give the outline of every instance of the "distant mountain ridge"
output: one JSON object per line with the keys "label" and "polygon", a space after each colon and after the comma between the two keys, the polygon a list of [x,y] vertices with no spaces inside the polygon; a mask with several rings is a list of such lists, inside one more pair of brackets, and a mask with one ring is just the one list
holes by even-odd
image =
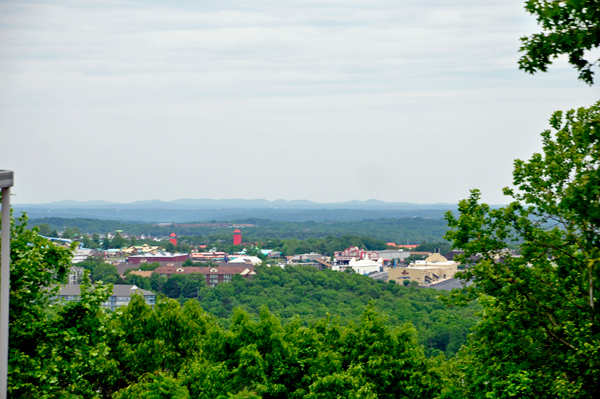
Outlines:
{"label": "distant mountain ridge", "polygon": [[307,200],[286,200],[280,199],[272,201],[260,199],[178,199],[171,201],[151,200],[137,201],[129,203],[123,203],[103,201],[78,201],[68,200],[37,204],[13,204],[16,209],[124,209],[177,209],[181,210],[188,209],[313,209],[341,209],[374,210],[409,210],[438,209],[448,210],[456,208],[456,204],[441,203],[425,204],[398,202],[389,202],[373,199],[363,201],[355,200],[331,203],[320,203]]}

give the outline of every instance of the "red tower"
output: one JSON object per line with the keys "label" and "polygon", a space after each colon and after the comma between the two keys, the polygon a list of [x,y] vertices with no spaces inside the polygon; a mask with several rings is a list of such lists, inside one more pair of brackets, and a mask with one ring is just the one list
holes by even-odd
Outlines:
{"label": "red tower", "polygon": [[177,236],[174,232],[170,234],[170,239],[168,240],[176,246],[177,244]]}
{"label": "red tower", "polygon": [[242,234],[240,230],[238,229],[236,229],[233,233],[233,245],[241,245],[242,243]]}

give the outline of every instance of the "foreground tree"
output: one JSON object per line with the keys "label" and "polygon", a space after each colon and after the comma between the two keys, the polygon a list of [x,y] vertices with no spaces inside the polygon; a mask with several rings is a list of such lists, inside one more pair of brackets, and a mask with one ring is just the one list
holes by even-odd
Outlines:
{"label": "foreground tree", "polygon": [[[452,296],[452,302],[460,304],[477,298],[484,308],[482,320],[457,364],[455,384],[446,388],[448,397],[462,396],[473,398],[535,397],[586,398],[595,397],[600,391],[600,322],[597,304],[597,288],[600,274],[600,102],[591,107],[555,113],[550,121],[552,129],[542,132],[543,153],[533,155],[529,162],[515,161],[514,180],[515,189],[505,188],[505,193],[515,200],[505,207],[496,210],[479,203],[480,193],[474,189],[470,198],[459,203],[459,219],[448,213],[446,218],[453,229],[446,236],[456,247],[465,250],[460,260],[472,264],[460,277],[475,283],[465,290]],[[512,241],[520,243],[521,257],[513,257],[507,248]]]}
{"label": "foreground tree", "polygon": [[8,392],[10,398],[97,398],[103,386],[112,379],[117,364],[106,356],[110,349],[106,343],[106,333],[107,315],[102,308],[102,304],[110,294],[110,287],[99,287],[92,289],[88,278],[82,288],[81,301],[58,306],[52,299],[58,290],[57,284],[63,282],[71,265],[71,250],[57,245],[38,235],[37,228],[27,230],[26,217],[22,216],[16,225],[12,219],[11,242],[11,277],[9,341],[10,345],[8,379]]}
{"label": "foreground tree", "polygon": [[521,39],[523,44],[520,50],[525,53],[519,61],[520,68],[530,73],[545,72],[554,59],[561,55],[568,55],[569,61],[579,72],[579,79],[591,85],[594,73],[592,69],[600,60],[589,61],[584,58],[585,52],[600,46],[600,0],[527,0],[525,8],[529,13],[536,16],[539,23],[543,29],[543,33],[538,33]]}

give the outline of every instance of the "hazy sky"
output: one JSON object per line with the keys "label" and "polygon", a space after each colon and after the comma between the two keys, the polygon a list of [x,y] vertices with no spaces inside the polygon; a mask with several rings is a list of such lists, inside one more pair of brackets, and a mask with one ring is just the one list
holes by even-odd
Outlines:
{"label": "hazy sky", "polygon": [[599,99],[598,85],[590,88],[576,79],[577,73],[564,62],[555,63],[548,74],[529,75],[517,69],[519,37],[538,31],[535,20],[523,10],[524,0],[414,0],[376,0],[130,1],[65,1],[31,2],[19,0],[0,4],[0,168],[15,170],[15,203],[36,203],[68,199],[120,201],[190,198],[227,198],[306,199],[324,202],[371,199],[419,203],[454,202],[466,197],[470,188],[481,188],[487,202],[502,203],[501,188],[511,183],[512,160],[529,156],[540,149],[539,135],[553,111],[590,105]]}

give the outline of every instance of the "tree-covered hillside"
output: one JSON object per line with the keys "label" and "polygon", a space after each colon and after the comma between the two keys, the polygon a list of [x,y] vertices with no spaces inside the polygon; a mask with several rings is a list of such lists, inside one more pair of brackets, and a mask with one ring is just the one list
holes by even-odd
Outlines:
{"label": "tree-covered hillside", "polygon": [[335,318],[343,325],[358,321],[367,304],[372,301],[374,310],[385,317],[387,325],[394,327],[410,322],[418,329],[417,340],[427,348],[427,353],[432,354],[443,352],[451,357],[466,341],[467,334],[477,321],[475,313],[478,308],[474,304],[465,308],[448,308],[437,297],[446,293],[430,289],[410,288],[356,274],[335,272],[326,270],[320,271],[308,266],[296,266],[283,270],[277,267],[257,269],[259,273],[253,281],[238,279],[230,284],[221,284],[214,289],[206,288],[199,291],[199,300],[204,309],[222,318],[229,318],[236,307],[242,308],[252,315],[258,316],[262,306],[267,305],[269,310],[279,315],[284,325],[296,319],[307,325],[329,315]]}
{"label": "tree-covered hillside", "polygon": [[206,287],[203,274],[200,280],[194,275],[177,275],[168,279],[154,274],[150,279],[128,274],[126,281],[184,302],[189,298],[198,299],[203,309],[218,317],[222,325],[229,326],[235,308],[240,308],[257,318],[263,305],[279,316],[284,325],[296,320],[306,326],[330,315],[342,325],[358,321],[366,305],[371,302],[375,311],[386,317],[388,326],[400,326],[410,321],[418,331],[417,338],[429,355],[443,353],[451,357],[466,341],[467,334],[477,321],[475,313],[478,308],[474,303],[464,308],[455,307],[449,308],[437,298],[448,293],[429,289],[412,288],[372,279],[358,274],[325,270],[321,271],[309,266],[289,266],[284,270],[278,267],[258,266],[257,274],[251,281],[237,277],[230,283],[219,284],[214,288]]}

